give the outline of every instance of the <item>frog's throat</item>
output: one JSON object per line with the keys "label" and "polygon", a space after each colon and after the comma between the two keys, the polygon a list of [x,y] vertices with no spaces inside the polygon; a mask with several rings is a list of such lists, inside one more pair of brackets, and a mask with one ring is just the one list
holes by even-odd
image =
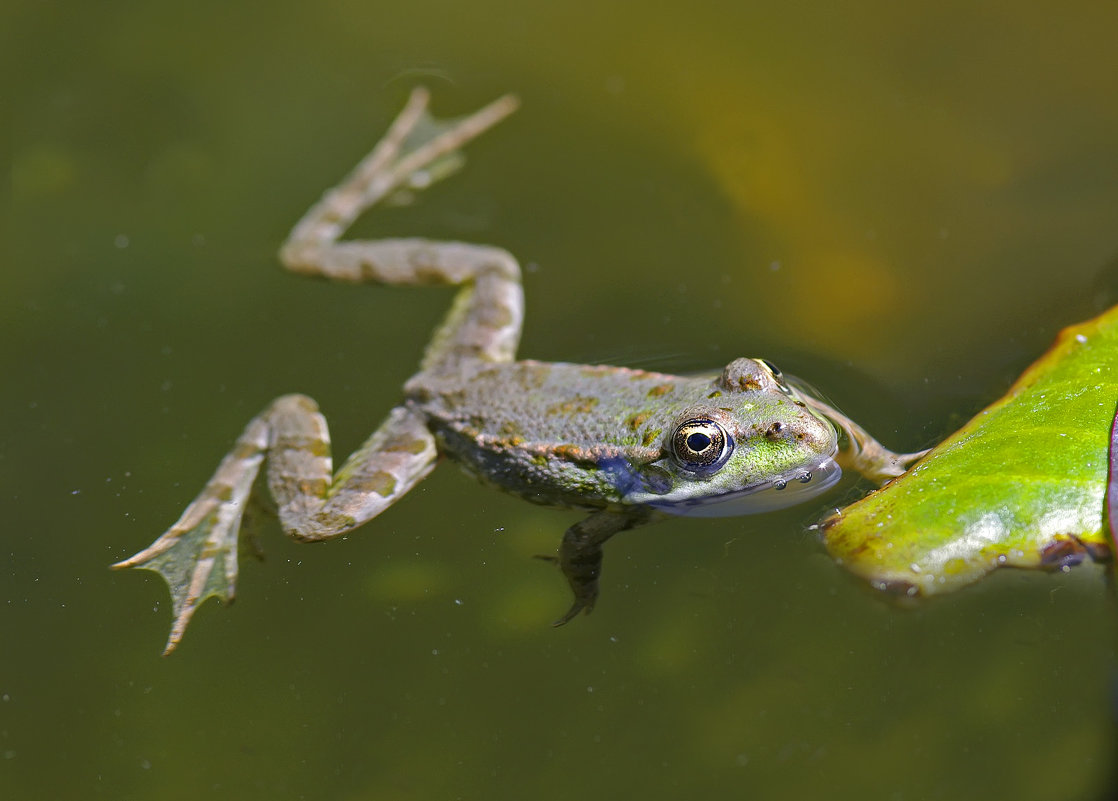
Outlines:
{"label": "frog's throat", "polygon": [[646,504],[666,513],[683,516],[714,517],[734,516],[766,512],[802,503],[826,491],[840,480],[843,471],[832,454],[821,457],[818,462],[734,491],[712,496],[674,501],[653,501]]}

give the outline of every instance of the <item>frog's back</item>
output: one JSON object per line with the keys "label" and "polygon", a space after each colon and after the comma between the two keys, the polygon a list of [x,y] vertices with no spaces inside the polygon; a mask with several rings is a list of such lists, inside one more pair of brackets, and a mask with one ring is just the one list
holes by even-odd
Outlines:
{"label": "frog's back", "polygon": [[449,430],[478,439],[519,446],[529,443],[591,447],[602,445],[622,447],[649,447],[655,444],[674,411],[690,403],[697,402],[709,392],[709,381],[625,368],[529,361],[487,364],[457,376],[427,379],[420,376],[408,385],[409,397],[427,416],[434,431]]}
{"label": "frog's back", "polygon": [[442,449],[481,479],[535,502],[567,506],[597,507],[619,502],[625,491],[626,466],[645,463],[659,457],[664,431],[677,411],[709,393],[709,381],[616,367],[523,361],[477,364],[451,376],[418,375],[407,385],[408,403],[424,414]]}

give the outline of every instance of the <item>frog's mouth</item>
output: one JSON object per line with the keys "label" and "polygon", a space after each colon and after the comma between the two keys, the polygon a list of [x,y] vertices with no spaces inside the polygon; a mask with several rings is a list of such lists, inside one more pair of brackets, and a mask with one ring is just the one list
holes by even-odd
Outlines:
{"label": "frog's mouth", "polygon": [[649,501],[648,505],[670,514],[685,516],[710,517],[734,516],[772,511],[801,503],[827,490],[840,480],[843,471],[832,457],[828,456],[816,465],[784,474],[754,485],[719,495],[673,501]]}

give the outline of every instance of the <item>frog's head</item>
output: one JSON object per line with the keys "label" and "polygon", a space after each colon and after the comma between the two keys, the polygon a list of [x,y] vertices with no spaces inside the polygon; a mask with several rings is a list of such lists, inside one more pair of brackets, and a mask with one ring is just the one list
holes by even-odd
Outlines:
{"label": "frog's head", "polygon": [[811,411],[773,365],[765,360],[740,358],[730,363],[712,383],[705,398],[680,410],[665,429],[659,459],[639,469],[639,479],[624,498],[629,503],[647,503],[670,513],[720,516],[765,511],[799,503],[833,485],[842,474],[834,459],[838,446],[835,427]]}

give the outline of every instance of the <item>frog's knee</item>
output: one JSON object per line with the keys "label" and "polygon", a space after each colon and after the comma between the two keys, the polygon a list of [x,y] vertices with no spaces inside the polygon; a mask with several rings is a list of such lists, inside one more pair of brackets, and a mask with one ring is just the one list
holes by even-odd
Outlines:
{"label": "frog's knee", "polygon": [[316,413],[320,410],[316,401],[309,396],[297,393],[282,395],[273,401],[271,406],[272,410],[281,413]]}

